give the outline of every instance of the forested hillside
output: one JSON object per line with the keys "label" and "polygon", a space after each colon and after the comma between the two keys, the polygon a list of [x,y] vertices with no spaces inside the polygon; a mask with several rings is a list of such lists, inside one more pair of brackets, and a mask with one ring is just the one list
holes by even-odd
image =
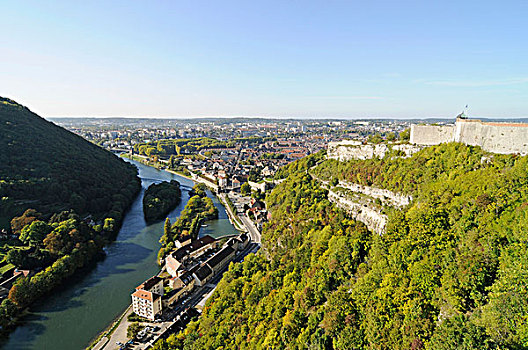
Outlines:
{"label": "forested hillside", "polygon": [[[81,268],[103,255],[103,246],[115,237],[124,213],[141,188],[136,168],[97,146],[41,118],[24,107],[8,99],[0,98],[0,196],[2,200],[0,210],[2,228],[8,228],[11,234],[1,234],[0,239],[0,282],[2,286],[0,310],[0,327],[2,332],[11,329],[24,308],[44,296]],[[13,279],[15,268],[24,272]]]}
{"label": "forested hillside", "polygon": [[[390,158],[342,163],[327,160],[315,167],[318,155],[308,157],[285,168],[281,173],[288,177],[266,199],[273,216],[263,233],[263,249],[240,264],[232,265],[206,306],[202,317],[184,331],[157,344],[156,349],[490,349],[527,349],[528,342],[528,158],[511,155],[490,155],[478,148],[459,144],[448,144],[426,148],[408,159]],[[326,193],[312,175],[330,180],[334,177],[366,185],[372,185],[413,195],[413,202],[402,210],[390,209],[388,226],[383,236],[369,233],[364,226],[336,209],[326,198]]]}
{"label": "forested hillside", "polygon": [[0,97],[0,197],[2,201],[0,215],[3,219],[1,223],[5,228],[11,216],[20,215],[26,208],[33,208],[44,214],[48,214],[73,209],[79,214],[89,213],[97,215],[107,214],[117,220],[139,188],[137,172],[134,167],[108,152],[72,133],[45,120],[24,107],[11,100]]}

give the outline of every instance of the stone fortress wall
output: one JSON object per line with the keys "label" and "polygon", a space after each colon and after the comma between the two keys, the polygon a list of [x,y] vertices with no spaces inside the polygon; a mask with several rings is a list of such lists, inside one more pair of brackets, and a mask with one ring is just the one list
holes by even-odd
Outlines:
{"label": "stone fortress wall", "polygon": [[410,139],[410,143],[420,145],[424,145],[428,146],[442,143],[446,143],[454,141],[455,129],[455,125],[445,125],[441,126],[429,125],[412,125],[411,128]]}
{"label": "stone fortress wall", "polygon": [[468,145],[479,146],[488,152],[504,154],[512,154],[517,153],[523,155],[528,154],[528,124],[524,123],[510,123],[484,122],[477,120],[462,119],[458,118],[455,125],[438,126],[428,125],[411,125],[410,143],[417,145],[434,145],[449,142],[460,142]]}

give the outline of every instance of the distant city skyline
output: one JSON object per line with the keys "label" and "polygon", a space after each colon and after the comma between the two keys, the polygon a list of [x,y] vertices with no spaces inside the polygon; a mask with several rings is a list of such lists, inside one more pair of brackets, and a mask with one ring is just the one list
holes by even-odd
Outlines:
{"label": "distant city skyline", "polygon": [[445,1],[436,3],[420,1],[325,2],[321,1],[211,2],[155,1],[69,2],[8,1],[3,4],[0,26],[3,35],[0,47],[0,96],[11,98],[44,117],[144,117],[159,118],[236,117],[344,119],[389,118],[404,119],[427,118],[454,118],[469,103],[469,116],[477,118],[528,118],[528,47],[525,43],[528,32],[528,3],[521,1]]}

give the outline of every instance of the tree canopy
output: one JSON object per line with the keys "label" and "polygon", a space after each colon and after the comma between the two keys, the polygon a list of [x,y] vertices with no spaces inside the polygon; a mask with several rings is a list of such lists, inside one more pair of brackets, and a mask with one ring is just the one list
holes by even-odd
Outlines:
{"label": "tree canopy", "polygon": [[143,210],[145,218],[147,222],[162,219],[173,209],[174,209],[181,199],[180,183],[174,179],[169,182],[162,182],[158,184],[153,184],[148,187],[143,196]]}
{"label": "tree canopy", "polygon": [[5,329],[13,325],[20,311],[58,286],[78,269],[91,263],[104,254],[102,249],[105,243],[114,238],[124,213],[140,189],[140,181],[134,166],[80,137],[41,118],[24,107],[11,100],[0,97],[0,197],[2,201],[0,207],[0,222],[10,222],[11,233],[19,237],[4,243],[0,263],[2,269],[11,273],[14,268],[35,271],[35,275],[20,276],[12,285],[8,297],[0,306],[0,326]]}

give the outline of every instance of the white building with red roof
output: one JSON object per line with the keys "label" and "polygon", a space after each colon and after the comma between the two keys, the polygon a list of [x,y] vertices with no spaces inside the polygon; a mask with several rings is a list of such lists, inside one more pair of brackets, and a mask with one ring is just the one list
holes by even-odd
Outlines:
{"label": "white building with red roof", "polygon": [[162,309],[163,281],[160,277],[154,276],[136,288],[136,291],[131,295],[132,299],[132,304],[134,312],[139,316],[146,318],[152,321],[154,321],[157,314],[161,313]]}

